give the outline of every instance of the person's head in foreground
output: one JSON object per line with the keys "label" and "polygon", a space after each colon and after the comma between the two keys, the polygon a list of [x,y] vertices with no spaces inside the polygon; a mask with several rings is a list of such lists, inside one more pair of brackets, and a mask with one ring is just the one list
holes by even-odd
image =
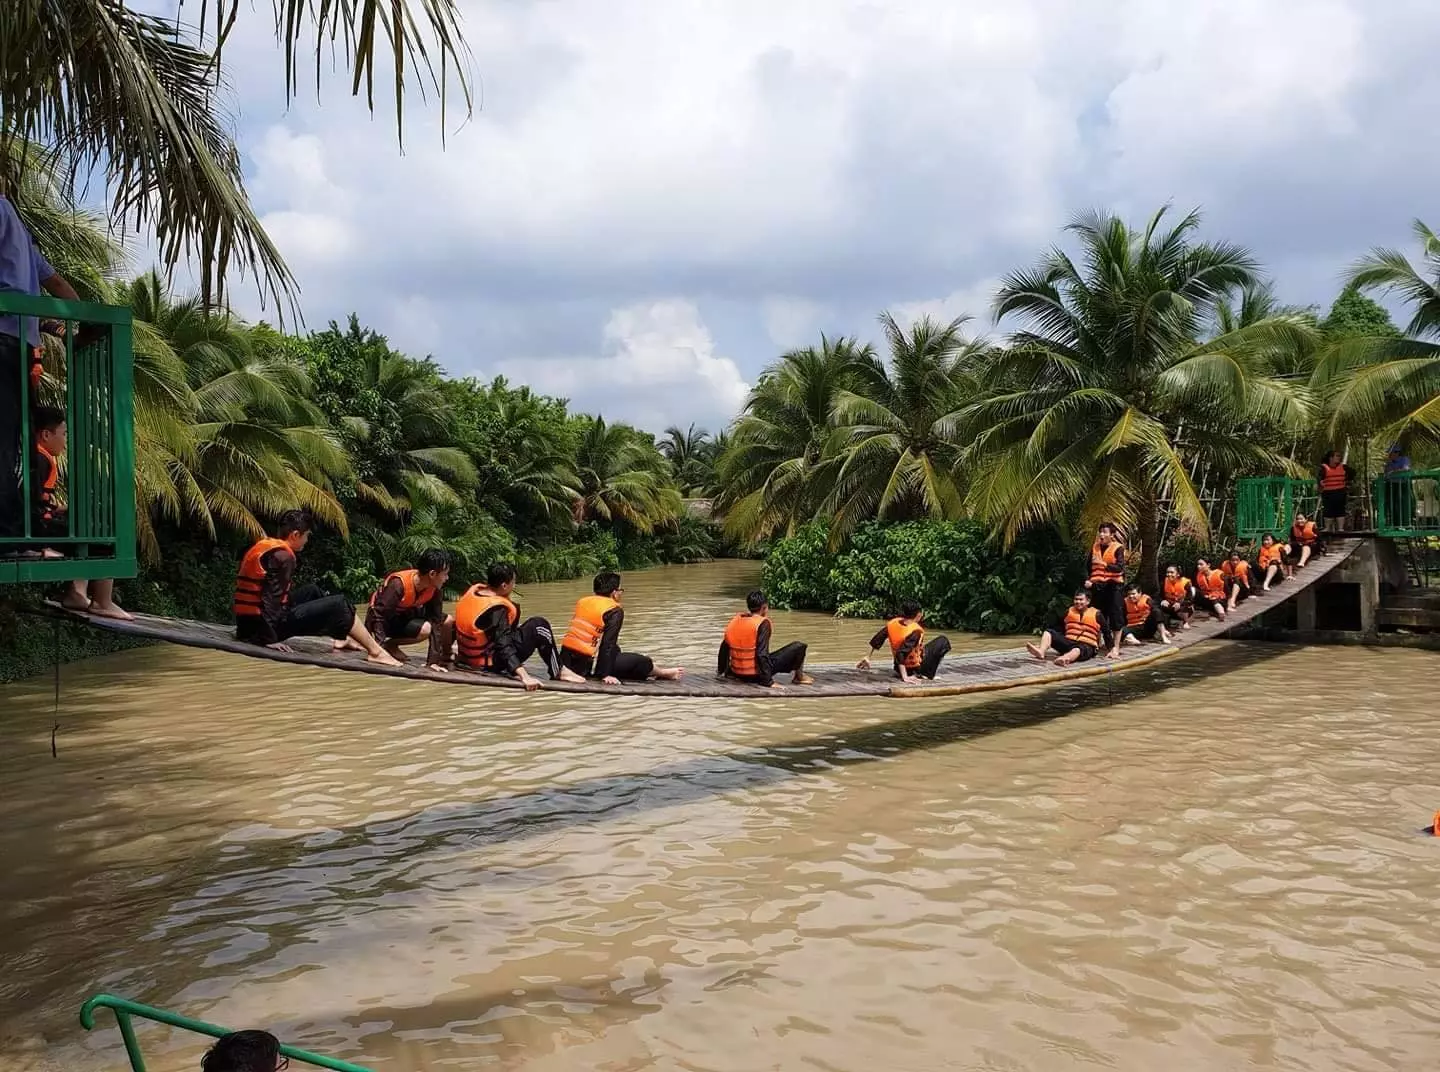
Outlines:
{"label": "person's head in foreground", "polygon": [[281,1055],[279,1039],[268,1032],[260,1030],[243,1030],[222,1036],[206,1053],[201,1062],[202,1072],[277,1072],[289,1067],[289,1059]]}

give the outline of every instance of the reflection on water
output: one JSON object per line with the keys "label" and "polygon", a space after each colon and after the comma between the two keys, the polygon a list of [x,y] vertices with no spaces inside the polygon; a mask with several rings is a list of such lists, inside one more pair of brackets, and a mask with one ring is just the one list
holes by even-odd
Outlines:
{"label": "reflection on water", "polygon": [[[50,694],[42,683],[0,689],[4,932],[0,934],[0,1067],[116,1068],[115,1032],[82,1038],[73,1015],[83,996],[101,988],[231,1025],[267,1025],[300,1044],[390,1069],[1054,1069],[1096,1064],[1117,1069],[1417,1069],[1440,1058],[1440,933],[1433,924],[1440,842],[1415,833],[1440,803],[1435,653],[1216,644],[1158,670],[1054,690],[952,700],[733,701],[497,694],[257,663],[217,654],[154,647],[66,669],[57,760],[49,758]],[[754,566],[724,563],[627,577],[627,646],[671,654],[708,673],[718,629],[753,580]],[[776,639],[808,638],[818,661],[858,658],[872,625],[785,614]],[[194,1067],[195,1045],[157,1029],[145,1035],[155,1069]],[[533,586],[525,606],[563,623],[577,586]]]}

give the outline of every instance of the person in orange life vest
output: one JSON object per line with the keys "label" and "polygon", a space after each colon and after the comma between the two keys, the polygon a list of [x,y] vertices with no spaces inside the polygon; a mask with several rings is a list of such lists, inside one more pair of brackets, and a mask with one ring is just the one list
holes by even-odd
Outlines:
{"label": "person in orange life vest", "polygon": [[1039,644],[1027,643],[1025,648],[1033,658],[1044,661],[1052,651],[1057,655],[1056,666],[1065,666],[1094,658],[1102,648],[1106,649],[1107,658],[1114,658],[1118,652],[1118,646],[1105,618],[1091,603],[1089,590],[1082,589],[1076,593],[1060,627],[1048,629],[1042,633]]}
{"label": "person in orange life vest", "polygon": [[275,538],[260,539],[243,555],[238,571],[232,610],[236,619],[236,638],[284,652],[292,651],[284,641],[297,636],[330,636],[336,651],[343,650],[351,640],[365,652],[367,661],[396,668],[402,664],[379,645],[355,614],[355,609],[343,595],[325,595],[315,584],[291,590],[299,552],[307,545],[312,522],[304,510],[293,510],[280,515]]}
{"label": "person in orange life vest", "polygon": [[1322,545],[1314,522],[1301,513],[1297,513],[1291,531],[1291,537],[1289,543],[1289,553],[1295,568],[1303,568],[1314,554],[1320,553]]}
{"label": "person in orange life vest", "polygon": [[1272,533],[1266,533],[1262,537],[1257,559],[1258,570],[1262,578],[1262,592],[1268,592],[1272,583],[1283,574],[1287,578],[1290,574],[1290,568],[1285,558],[1291,550],[1288,545],[1279,544]]}
{"label": "person in orange life vest", "polygon": [[1163,644],[1170,644],[1171,637],[1152,598],[1143,593],[1137,584],[1129,584],[1126,589],[1125,607],[1126,625],[1123,634],[1124,642],[1138,645],[1144,640],[1158,639]]}
{"label": "person in orange life vest", "polygon": [[747,595],[746,612],[736,615],[727,626],[719,649],[717,675],[772,688],[781,687],[773,679],[776,674],[791,673],[794,685],[812,685],[815,680],[802,670],[809,647],[804,642],[793,641],[773,652],[768,648],[773,634],[768,602],[763,592],[756,590]]}
{"label": "person in orange life vest", "polygon": [[1222,574],[1226,579],[1229,593],[1228,600],[1228,610],[1233,612],[1239,602],[1250,597],[1253,593],[1253,578],[1251,568],[1238,549],[1234,549],[1221,567]]}
{"label": "person in orange life vest", "polygon": [[1209,611],[1216,620],[1223,621],[1225,617],[1229,587],[1224,575],[1220,570],[1211,568],[1209,561],[1201,557],[1197,562],[1193,600],[1196,608]]}
{"label": "person in orange life vest", "polygon": [[1317,472],[1317,478],[1322,508],[1323,524],[1325,531],[1339,531],[1344,530],[1348,505],[1347,486],[1354,476],[1354,470],[1343,461],[1339,451],[1331,451],[1321,463]]}
{"label": "person in orange life vest", "polygon": [[428,641],[427,667],[438,672],[445,672],[454,620],[445,614],[443,590],[450,574],[450,559],[447,552],[432,547],[419,554],[414,569],[390,573],[372,596],[365,616],[365,627],[385,650],[401,662],[407,661],[400,646]]}
{"label": "person in orange life vest", "polygon": [[1123,603],[1125,580],[1125,551],[1114,524],[1106,522],[1099,526],[1096,541],[1091,550],[1089,561],[1089,573],[1084,585],[1090,595],[1090,602],[1106,619],[1112,633],[1118,637],[1125,624]]}
{"label": "person in orange life vest", "polygon": [[1177,626],[1182,630],[1190,628],[1190,620],[1194,613],[1193,587],[1188,579],[1183,576],[1178,566],[1171,565],[1167,567],[1162,586],[1159,606],[1163,617],[1170,626]]}
{"label": "person in orange life vest", "polygon": [[923,612],[919,604],[911,599],[901,603],[898,616],[892,619],[870,639],[870,652],[856,665],[859,670],[871,669],[873,654],[888,643],[892,651],[894,673],[904,682],[908,683],[917,678],[934,679],[940,664],[951,648],[950,640],[942,635],[934,638],[927,643],[924,638]]}
{"label": "person in orange life vest", "polygon": [[[59,408],[43,406],[34,408],[31,424],[34,436],[30,464],[32,535],[59,538],[69,536],[67,510],[59,498],[59,459],[67,450],[67,423],[65,413]],[[70,582],[61,600],[62,606],[69,610],[120,620],[133,620],[131,615],[115,602],[113,579],[75,580]],[[62,553],[46,548],[46,557],[64,557]]]}
{"label": "person in orange life vest", "polygon": [[550,622],[542,617],[531,617],[520,622],[520,612],[513,599],[517,571],[513,564],[501,562],[490,565],[485,582],[471,586],[457,603],[455,617],[457,645],[456,663],[460,668],[516,678],[529,692],[541,688],[541,681],[529,673],[524,664],[532,656],[538,653],[545,664],[551,679],[581,684],[584,677],[562,665]]}
{"label": "person in orange life vest", "polygon": [[610,685],[619,685],[622,680],[643,681],[648,679],[679,680],[684,676],[684,667],[657,668],[649,657],[622,651],[618,644],[624,619],[622,578],[616,573],[607,571],[596,575],[592,584],[593,595],[578,600],[572,619],[561,644],[560,660],[563,665],[585,678],[597,678]]}

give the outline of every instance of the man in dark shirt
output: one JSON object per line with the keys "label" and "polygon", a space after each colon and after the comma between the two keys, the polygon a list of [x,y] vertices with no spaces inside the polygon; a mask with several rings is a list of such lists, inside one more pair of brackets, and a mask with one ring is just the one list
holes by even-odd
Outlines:
{"label": "man in dark shirt", "polygon": [[857,669],[869,671],[874,654],[888,643],[892,651],[894,673],[904,683],[911,683],[916,677],[933,680],[943,659],[952,648],[948,637],[938,636],[926,643],[923,622],[923,610],[917,601],[907,600],[901,603],[898,616],[892,619],[872,637],[867,655],[857,663]]}
{"label": "man in dark shirt", "polygon": [[564,665],[586,678],[598,678],[606,684],[617,685],[623,680],[640,681],[649,679],[678,680],[684,676],[684,667],[658,668],[648,656],[625,652],[619,648],[619,636],[624,623],[623,592],[620,576],[609,570],[596,575],[592,584],[593,595],[578,600],[570,625],[562,642],[561,659]]}
{"label": "man in dark shirt", "polygon": [[762,591],[748,593],[746,613],[736,615],[728,625],[719,650],[717,676],[727,676],[764,687],[778,687],[773,679],[776,674],[792,673],[792,684],[801,685],[813,684],[815,679],[804,673],[803,668],[808,649],[805,643],[794,640],[772,653],[769,649],[772,631],[768,602]]}
{"label": "man in dark shirt", "polygon": [[383,648],[400,661],[407,661],[400,646],[428,641],[427,666],[433,670],[444,673],[454,620],[444,612],[444,587],[450,576],[450,557],[443,549],[431,548],[419,554],[414,568],[389,574],[371,598],[364,625]]}
{"label": "man in dark shirt", "polygon": [[234,598],[237,639],[287,652],[291,651],[284,641],[296,636],[327,636],[333,639],[337,651],[348,647],[347,641],[352,641],[366,653],[367,661],[396,668],[402,664],[377,644],[344,596],[324,594],[315,584],[291,590],[298,554],[309,541],[311,522],[303,510],[292,510],[280,516],[276,538],[261,539],[247,551],[239,567]]}
{"label": "man in dark shirt", "polygon": [[513,563],[501,562],[490,565],[485,583],[473,585],[461,598],[456,606],[457,662],[460,667],[516,678],[529,692],[541,688],[541,682],[527,671],[524,663],[538,653],[546,665],[550,679],[582,684],[586,678],[561,664],[551,625],[547,619],[535,615],[520,622],[519,609],[512,600],[517,572]]}

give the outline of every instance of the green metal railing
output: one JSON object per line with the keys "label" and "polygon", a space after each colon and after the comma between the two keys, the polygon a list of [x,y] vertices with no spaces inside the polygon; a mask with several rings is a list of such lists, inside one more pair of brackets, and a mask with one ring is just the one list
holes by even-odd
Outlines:
{"label": "green metal railing", "polygon": [[[87,1030],[94,1029],[96,1009],[110,1008],[114,1013],[133,1072],[146,1072],[146,1067],[135,1032],[132,1017],[151,1021],[217,1039],[231,1033],[229,1029],[107,994],[99,994],[86,1001],[80,1009],[80,1023]],[[290,1060],[340,1072],[371,1072],[369,1068],[282,1044],[279,1052]]]}
{"label": "green metal railing", "polygon": [[[0,314],[19,317],[18,336],[0,335],[0,376],[15,377],[22,406],[19,430],[0,429],[0,435],[18,435],[21,483],[18,517],[0,518],[0,560],[0,583],[134,577],[136,573],[132,323],[130,309],[0,291]],[[34,498],[31,460],[34,438],[30,418],[35,399],[30,385],[30,328],[43,320],[62,323],[65,360],[64,407],[67,414],[68,445],[65,461],[66,534],[36,534],[32,510]],[[63,558],[40,558],[43,548],[61,553]]]}
{"label": "green metal railing", "polygon": [[1406,538],[1440,537],[1440,469],[1432,470],[1408,471],[1382,476],[1375,480],[1372,490],[1376,519],[1376,531],[1383,536]]}
{"label": "green metal railing", "polygon": [[1280,539],[1289,531],[1298,511],[1314,518],[1320,501],[1315,480],[1280,477],[1257,477],[1238,479],[1236,493],[1236,521],[1237,535],[1241,540],[1254,541],[1270,532]]}

